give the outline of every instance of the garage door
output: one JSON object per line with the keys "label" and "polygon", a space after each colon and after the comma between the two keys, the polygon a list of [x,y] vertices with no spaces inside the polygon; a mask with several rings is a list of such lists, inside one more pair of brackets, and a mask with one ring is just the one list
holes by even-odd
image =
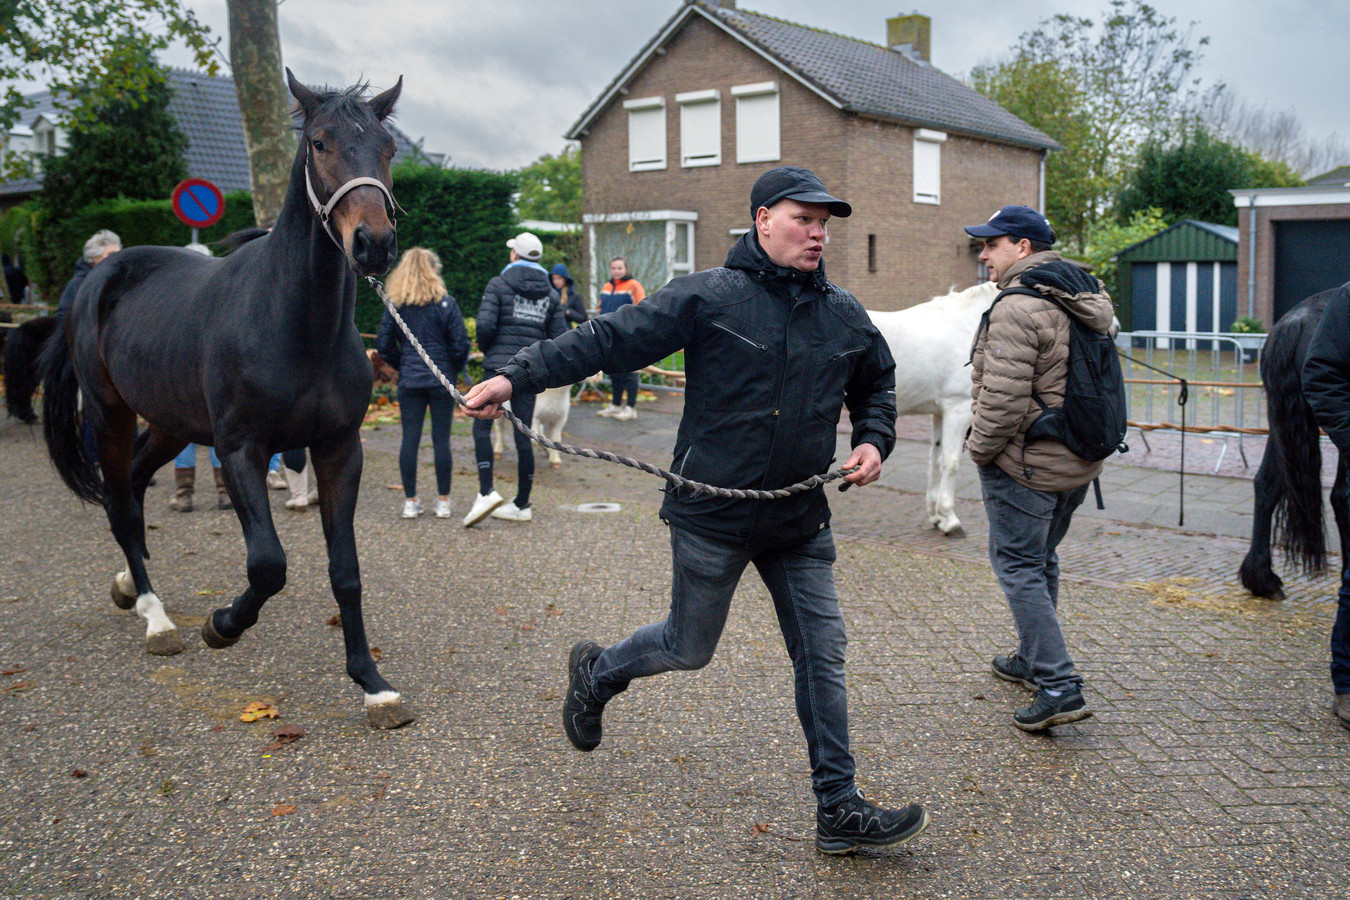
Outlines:
{"label": "garage door", "polygon": [[1277,319],[1308,296],[1350,281],[1350,220],[1311,220],[1275,222],[1275,263],[1274,312]]}

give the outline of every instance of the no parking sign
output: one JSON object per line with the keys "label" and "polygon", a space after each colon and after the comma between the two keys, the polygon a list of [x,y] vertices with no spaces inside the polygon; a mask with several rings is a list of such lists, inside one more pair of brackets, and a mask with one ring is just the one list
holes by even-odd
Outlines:
{"label": "no parking sign", "polygon": [[179,183],[172,192],[171,205],[174,213],[184,224],[195,229],[208,227],[219,222],[224,213],[225,204],[223,195],[219,188],[209,181],[201,178],[188,178]]}

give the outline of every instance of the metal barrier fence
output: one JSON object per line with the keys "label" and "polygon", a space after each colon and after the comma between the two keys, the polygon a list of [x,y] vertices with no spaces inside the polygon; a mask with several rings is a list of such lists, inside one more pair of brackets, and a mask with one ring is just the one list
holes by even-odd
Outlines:
{"label": "metal barrier fence", "polygon": [[[1182,377],[1189,383],[1189,397],[1185,409],[1185,431],[1222,439],[1224,444],[1214,468],[1217,473],[1232,441],[1236,443],[1244,465],[1250,467],[1245,445],[1247,437],[1267,434],[1265,396],[1258,369],[1266,334],[1253,334],[1138,331],[1118,334],[1116,344],[1122,354],[1122,367],[1129,393],[1129,424],[1149,450],[1148,433],[1159,430],[1182,431],[1182,422],[1177,400]],[[1148,367],[1164,370],[1175,377],[1169,378]]]}

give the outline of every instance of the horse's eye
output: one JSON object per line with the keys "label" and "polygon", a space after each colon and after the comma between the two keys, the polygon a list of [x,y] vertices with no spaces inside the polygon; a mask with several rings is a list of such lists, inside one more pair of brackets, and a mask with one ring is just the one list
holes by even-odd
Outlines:
{"label": "horse's eye", "polygon": [[312,141],[313,148],[318,152],[323,152],[325,149],[325,145],[322,140],[316,139]]}

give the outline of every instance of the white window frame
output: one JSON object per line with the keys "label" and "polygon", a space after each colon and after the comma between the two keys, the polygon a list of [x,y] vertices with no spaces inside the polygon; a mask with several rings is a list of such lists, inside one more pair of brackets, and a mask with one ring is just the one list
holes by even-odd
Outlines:
{"label": "white window frame", "polygon": [[710,89],[676,94],[675,99],[680,106],[681,134],[681,166],[686,168],[721,165],[722,152],[721,125],[721,101],[720,90]]}
{"label": "white window frame", "polygon": [[941,146],[948,139],[945,132],[920,128],[915,131],[913,146],[913,202],[940,206],[941,198]]}
{"label": "white window frame", "polygon": [[778,84],[775,80],[750,84],[732,86],[730,92],[736,99],[736,119],[737,163],[748,163],[776,161],[781,159],[781,109]]}
{"label": "white window frame", "polygon": [[659,96],[624,100],[623,107],[628,113],[628,147],[630,171],[642,171],[661,170],[667,167],[665,99]]}

